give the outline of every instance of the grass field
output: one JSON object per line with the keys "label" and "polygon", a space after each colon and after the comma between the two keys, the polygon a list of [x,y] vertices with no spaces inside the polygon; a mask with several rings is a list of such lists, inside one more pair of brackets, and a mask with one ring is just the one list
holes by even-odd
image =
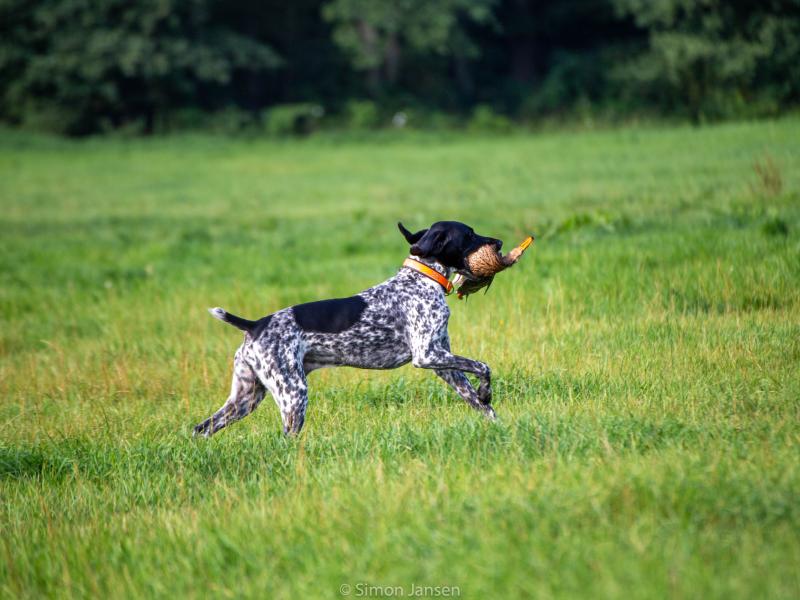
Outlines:
{"label": "grass field", "polygon": [[[0,593],[4,597],[204,597],[313,598],[409,596],[417,586],[443,586],[465,598],[557,597],[798,598],[800,587],[800,125],[799,119],[700,128],[649,128],[492,138],[388,135],[358,140],[325,137],[283,142],[196,137],[70,142],[3,131],[0,140]],[[408,249],[394,225],[399,218],[414,229],[440,219],[460,219],[512,246],[530,231],[538,241],[514,270],[500,275],[488,294],[451,302],[453,350],[493,366],[498,424],[482,420],[431,374],[408,367],[388,372],[325,370],[310,375],[311,397],[305,429],[299,439],[284,439],[276,407],[268,398],[253,415],[209,440],[191,438],[191,427],[222,405],[240,333],[210,318],[205,308],[218,305],[254,318],[296,302],[352,294],[393,275]]]}

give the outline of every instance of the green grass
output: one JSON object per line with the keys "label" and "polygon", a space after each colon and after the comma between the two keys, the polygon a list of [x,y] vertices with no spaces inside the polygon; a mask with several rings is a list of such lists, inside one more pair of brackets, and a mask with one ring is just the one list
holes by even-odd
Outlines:
{"label": "green grass", "polygon": [[[0,596],[337,598],[344,583],[355,598],[378,586],[457,586],[461,597],[797,598],[800,588],[800,120],[787,120],[701,128],[641,129],[496,138],[405,136],[344,140],[329,136],[285,143],[205,137],[69,142],[5,131],[0,138]],[[298,439],[285,439],[272,401],[210,440],[191,439],[191,427],[219,407],[227,393],[231,358],[241,335],[207,316],[206,307],[218,305],[253,318],[296,302],[352,294],[392,275],[408,250],[394,224],[399,218],[414,229],[440,219],[459,219],[512,245],[532,231],[538,240],[519,265],[498,277],[488,294],[451,302],[453,350],[493,366],[498,424],[483,421],[431,374],[408,367],[388,372],[325,370],[310,375],[311,397],[305,431]]]}

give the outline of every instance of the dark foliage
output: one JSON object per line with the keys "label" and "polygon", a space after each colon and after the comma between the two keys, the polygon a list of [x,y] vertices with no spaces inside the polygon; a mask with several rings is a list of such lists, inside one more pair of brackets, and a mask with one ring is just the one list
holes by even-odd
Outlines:
{"label": "dark foliage", "polygon": [[[450,125],[451,115],[472,116],[472,126],[502,131],[511,125],[505,117],[525,119],[596,112],[617,116],[640,112],[688,117],[696,121],[777,113],[797,104],[800,87],[800,0],[569,0],[537,2],[526,0],[263,0],[145,0],[133,3],[122,0],[0,0],[0,119],[9,123],[75,135],[121,128],[147,132],[185,126],[213,126],[234,132],[257,127],[288,133],[313,131],[323,114],[345,127],[366,128],[388,124],[395,112],[404,111],[397,124]],[[277,105],[295,107],[261,113]]]}

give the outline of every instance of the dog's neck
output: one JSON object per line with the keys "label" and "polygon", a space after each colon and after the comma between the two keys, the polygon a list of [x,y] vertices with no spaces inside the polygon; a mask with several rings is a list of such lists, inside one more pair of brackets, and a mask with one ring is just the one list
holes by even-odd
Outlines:
{"label": "dog's neck", "polygon": [[421,257],[411,254],[407,257],[425,265],[433,269],[442,275],[446,278],[449,278],[452,273],[453,273],[454,269],[447,267],[441,263],[433,259]]}

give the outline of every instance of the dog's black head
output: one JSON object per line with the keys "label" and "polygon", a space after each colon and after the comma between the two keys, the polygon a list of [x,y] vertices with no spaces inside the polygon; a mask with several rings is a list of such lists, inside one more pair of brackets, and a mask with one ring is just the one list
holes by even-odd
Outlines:
{"label": "dog's black head", "polygon": [[416,256],[435,260],[445,266],[458,270],[468,270],[465,258],[480,247],[486,244],[494,244],[498,252],[502,246],[502,240],[481,236],[475,233],[471,227],[462,223],[453,221],[441,221],[433,224],[430,228],[412,233],[405,228],[402,223],[398,223],[399,229],[411,246],[410,253]]}

